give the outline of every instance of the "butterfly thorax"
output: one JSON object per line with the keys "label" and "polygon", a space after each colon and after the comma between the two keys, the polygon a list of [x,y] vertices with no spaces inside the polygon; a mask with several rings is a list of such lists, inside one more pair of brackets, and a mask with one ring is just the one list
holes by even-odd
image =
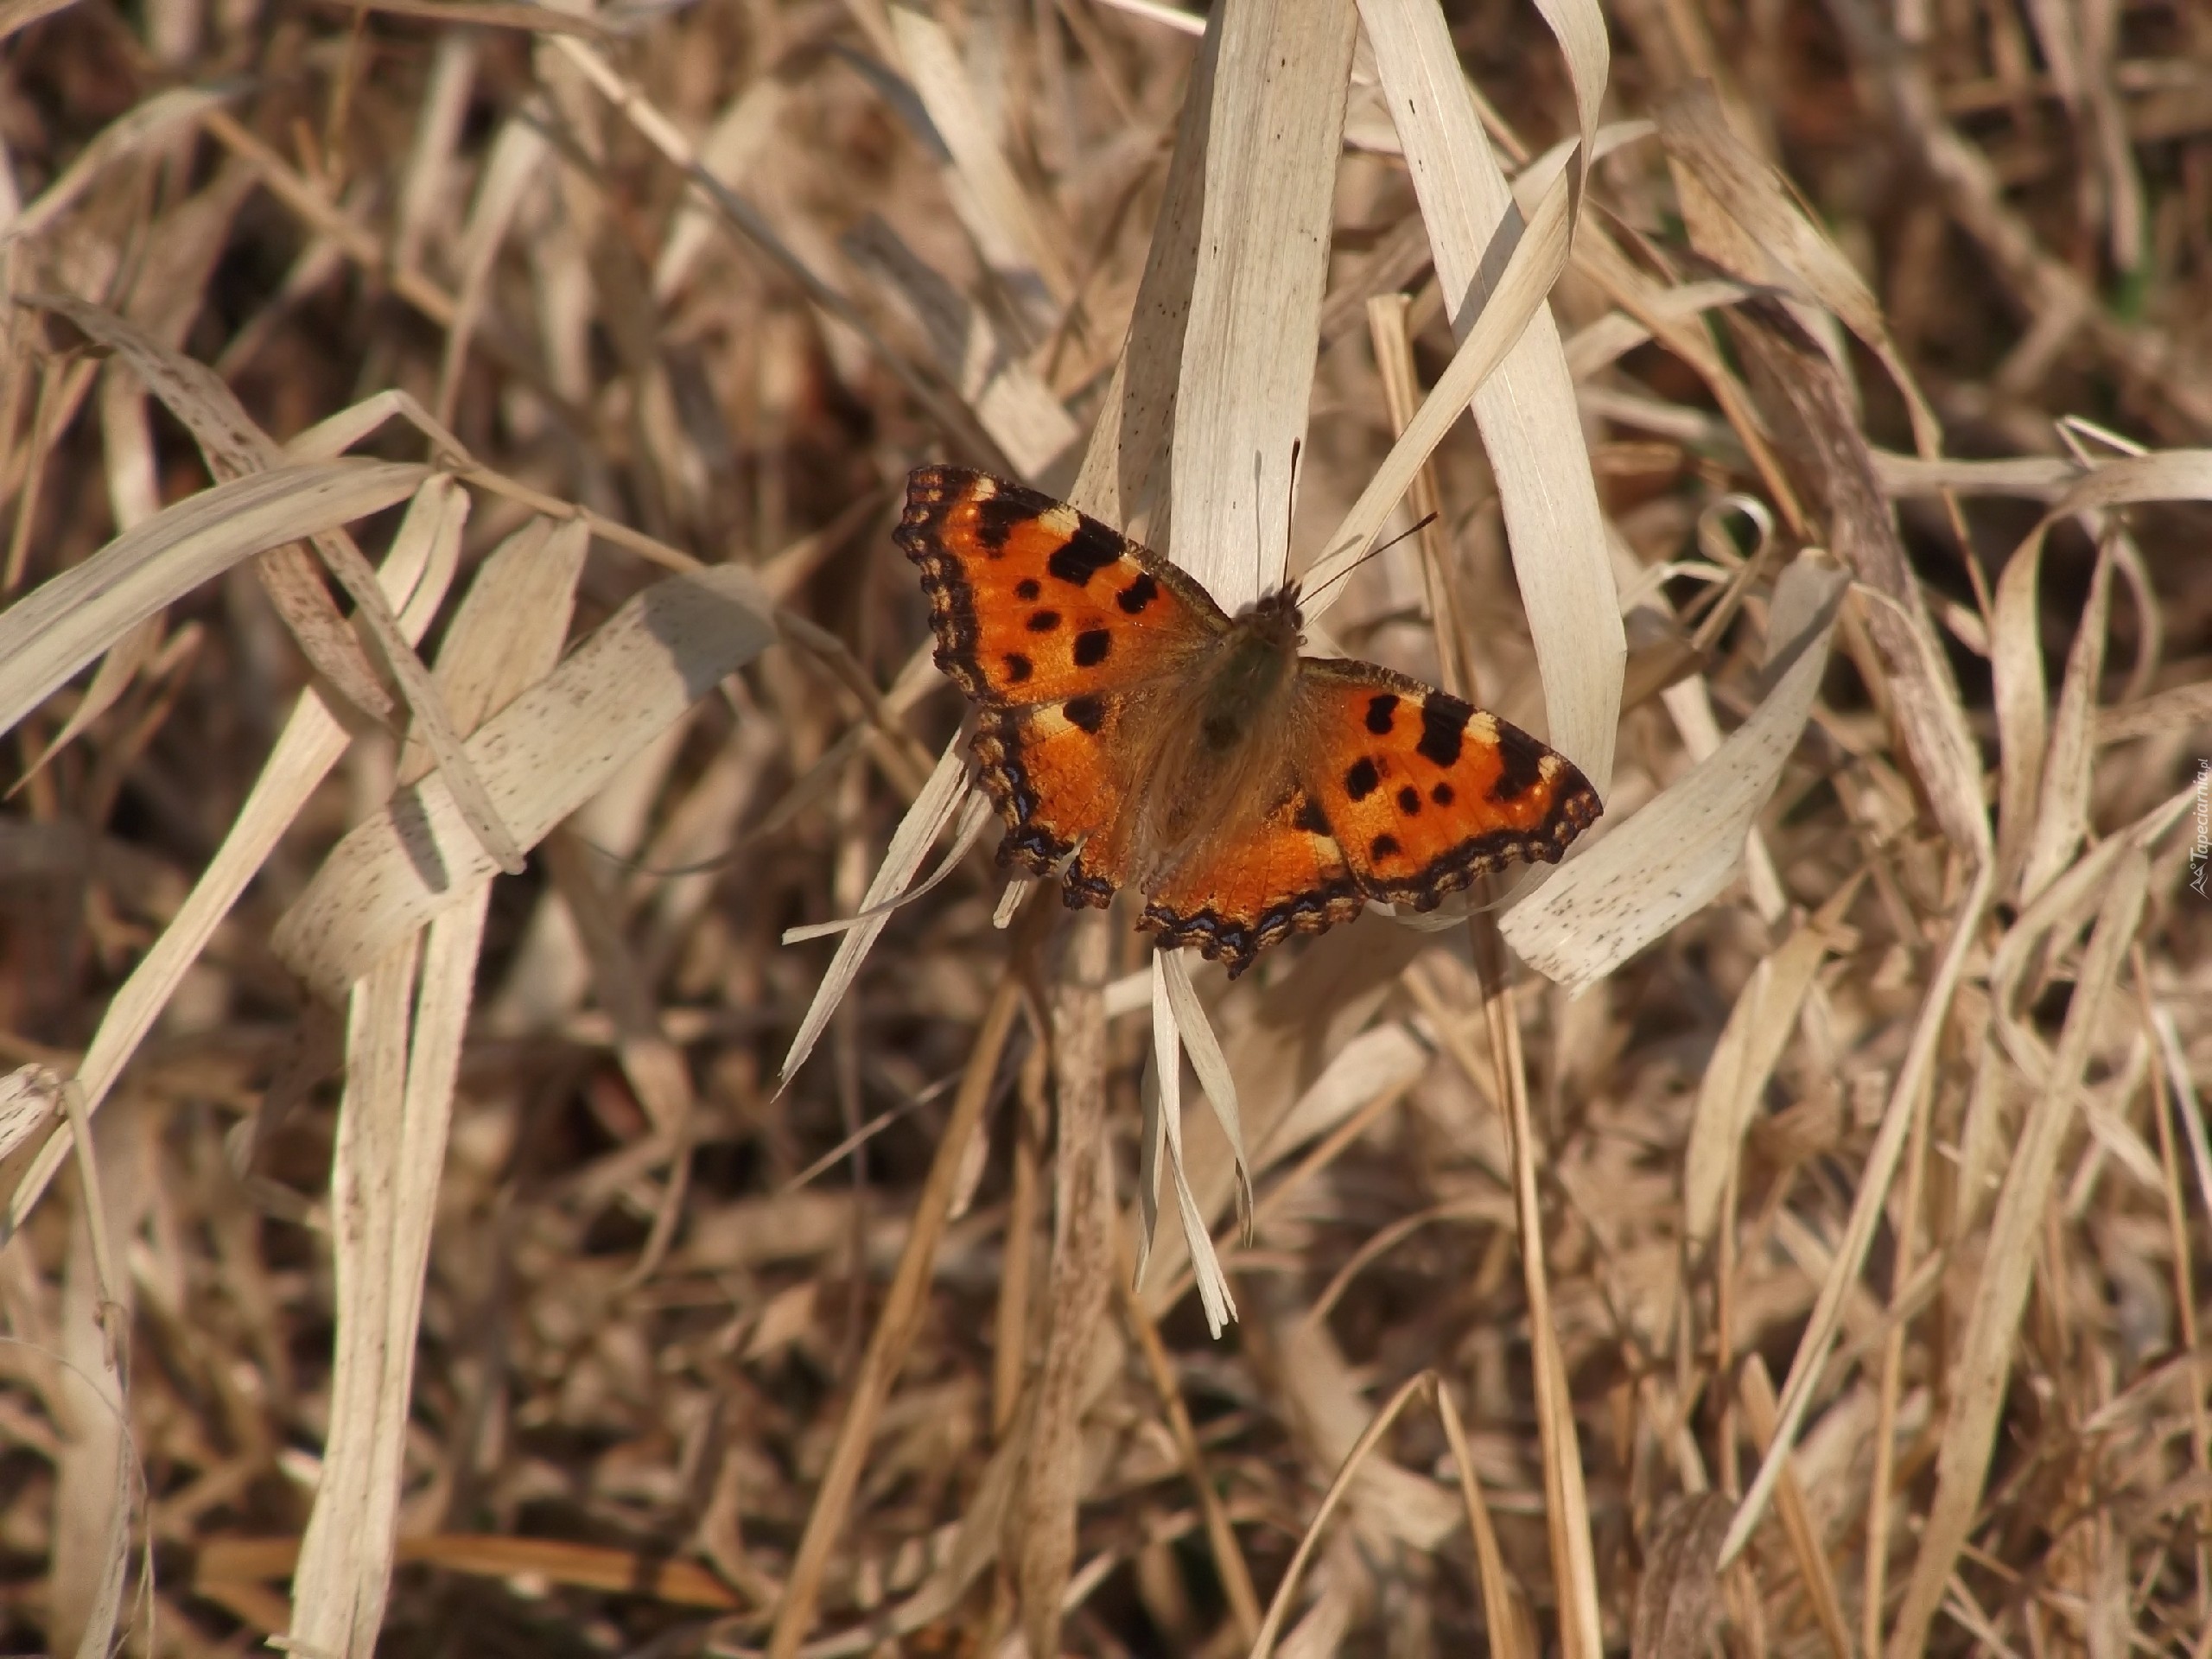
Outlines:
{"label": "butterfly thorax", "polygon": [[1215,664],[1199,683],[1201,691],[1193,714],[1201,747],[1217,758],[1236,748],[1254,732],[1267,728],[1291,688],[1300,638],[1301,620],[1295,588],[1287,588],[1264,596],[1238,613],[1215,653]]}
{"label": "butterfly thorax", "polygon": [[1138,868],[1160,876],[1255,812],[1284,787],[1282,734],[1295,696],[1301,620],[1294,587],[1266,595],[1237,614],[1210,651],[1205,669],[1191,677],[1175,707],[1162,708],[1151,752],[1131,790],[1138,810],[1130,847]]}

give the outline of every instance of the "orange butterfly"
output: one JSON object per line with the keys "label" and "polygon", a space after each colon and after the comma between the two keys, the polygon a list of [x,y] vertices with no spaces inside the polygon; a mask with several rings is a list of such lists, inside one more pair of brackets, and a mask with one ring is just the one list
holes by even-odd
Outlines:
{"label": "orange butterfly", "polygon": [[999,858],[1039,875],[1061,873],[1068,905],[1106,906],[1116,887],[1135,884],[1147,899],[1140,925],[1242,972],[1262,950],[1295,931],[1317,933],[1355,916],[1370,898],[1423,910],[1515,859],[1554,861],[1602,810],[1597,795],[1572,762],[1523,732],[1446,693],[1372,664],[1299,655],[1302,620],[1295,583],[1263,597],[1232,619],[1178,566],[1049,496],[967,469],[932,465],[914,471],[896,541],[921,569],[938,642],[934,660],[980,709],[973,749],[982,785],[1009,827]]}

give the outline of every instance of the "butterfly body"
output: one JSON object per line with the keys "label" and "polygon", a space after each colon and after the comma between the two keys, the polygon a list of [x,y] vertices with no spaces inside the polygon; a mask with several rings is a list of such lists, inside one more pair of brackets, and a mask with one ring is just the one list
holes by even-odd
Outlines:
{"label": "butterfly body", "polygon": [[1059,874],[1070,905],[1104,905],[1125,885],[1146,895],[1141,925],[1241,971],[1269,944],[1351,918],[1370,898],[1431,910],[1448,893],[1516,859],[1555,860],[1601,807],[1573,764],[1529,736],[1454,697],[1375,664],[1300,656],[1302,619],[1294,585],[1265,596],[1232,619],[1180,569],[1048,496],[966,469],[927,466],[914,472],[897,540],[922,569],[941,666],[976,704],[978,779],[1009,827],[1000,858],[1038,875]]}

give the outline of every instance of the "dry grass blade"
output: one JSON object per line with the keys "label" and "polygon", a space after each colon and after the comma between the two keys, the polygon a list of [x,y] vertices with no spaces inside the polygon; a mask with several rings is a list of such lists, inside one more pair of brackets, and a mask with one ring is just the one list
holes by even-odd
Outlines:
{"label": "dry grass blade", "polygon": [[1245,1147],[1233,1074],[1191,979],[1188,962],[1184,952],[1154,953],[1159,988],[1164,992],[1167,1014],[1179,1043],[1191,1059],[1192,1065],[1230,1146],[1237,1175],[1237,1215],[1249,1236],[1253,1203],[1249,1161]]}
{"label": "dry grass blade", "polygon": [[[320,698],[310,691],[293,712],[215,856],[161,935],[116,993],[78,1066],[87,1112],[96,1111],[226,914],[346,745],[347,734]],[[434,476],[417,492],[380,575],[406,637],[419,639],[442,600],[457,561],[468,499],[449,479]],[[67,1137],[59,1137],[41,1153],[12,1195],[3,1237],[19,1229],[68,1151]]]}
{"label": "dry grass blade", "polygon": [[[1777,1505],[1791,1550],[1813,1606],[1815,1617],[1833,1659],[1851,1659],[1853,1647],[1844,1621],[1838,1589],[1804,1491],[1792,1470],[1785,1467],[1777,1484]],[[1771,1380],[1762,1358],[1755,1353],[1745,1357],[1739,1390],[1755,1443],[1763,1452],[1770,1446],[1777,1427],[1776,1402]]]}
{"label": "dry grass blade", "polygon": [[1880,661],[1873,677],[1942,828],[1960,855],[1980,864],[1990,858],[1990,828],[1983,802],[1981,767],[1955,675],[1929,618],[1923,590],[1876,478],[1870,447],[1859,429],[1854,395],[1827,353],[1785,308],[1773,301],[1755,299],[1726,313],[1731,334],[1746,359],[1746,377],[1790,480],[1821,522],[1818,534],[1875,601],[1864,624]]}
{"label": "dry grass blade", "polygon": [[1731,131],[1719,99],[1710,82],[1699,81],[1683,87],[1660,107],[1658,130],[1673,160],[1702,188],[1684,191],[1686,207],[1707,222],[1693,232],[1703,251],[1718,257],[1721,251],[1707,243],[1713,213],[1725,214],[1751,242],[1754,268],[1724,259],[1749,280],[1801,290],[1842,321],[1878,357],[1905,400],[1917,448],[1927,456],[1941,449],[1941,426],[1897,353],[1874,296],[1840,249],[1791,196],[1780,177]]}
{"label": "dry grass blade", "polygon": [[[1553,237],[1568,233],[1573,203],[1561,202],[1554,226],[1548,202],[1528,210],[1530,266],[1512,293],[1490,261],[1514,201],[1491,149],[1441,10],[1416,3],[1370,3],[1361,10],[1380,80],[1422,211],[1446,313],[1464,351],[1497,307],[1507,351],[1495,372],[1472,376],[1471,406],[1492,470],[1542,680],[1549,741],[1575,761],[1603,797],[1610,788],[1625,651],[1605,535],[1572,383],[1551,314],[1528,288],[1550,289]],[[1592,30],[1574,20],[1580,8],[1562,4],[1549,10],[1567,58],[1586,131],[1607,73]],[[1525,305],[1534,312],[1525,327],[1508,320]]]}
{"label": "dry grass blade", "polygon": [[[291,1640],[331,1654],[369,1656],[381,1628],[395,1542],[424,1274],[489,890],[478,887],[472,904],[441,913],[421,938],[393,949],[356,989],[348,1038],[349,1091],[341,1107],[332,1178],[338,1281],[332,1423],[295,1579]],[[554,535],[519,533],[483,565],[442,645],[437,690],[464,734],[551,671],[566,635],[587,535],[573,523]],[[400,776],[420,775],[429,763],[426,750]]]}
{"label": "dry grass blade", "polygon": [[59,1074],[42,1065],[29,1063],[0,1078],[0,1160],[9,1157],[32,1135],[60,1115],[62,1080]]}
{"label": "dry grass blade", "polygon": [[1697,1659],[1707,1652],[1720,1619],[1719,1551],[1730,1512],[1726,1497],[1709,1493],[1679,1499],[1658,1522],[1645,1546],[1645,1566],[1637,1587],[1629,1649],[1633,1659]]}
{"label": "dry grass blade", "polygon": [[399,1485],[404,1424],[413,1348],[411,1326],[397,1332],[396,1286],[385,1270],[397,1247],[392,1183],[398,1172],[406,1121],[407,1038],[418,944],[411,936],[378,962],[353,990],[346,1033],[347,1079],[331,1170],[338,1322],[333,1355],[330,1424],[315,1505],[301,1548],[288,1638],[301,1648],[339,1659],[366,1659],[380,1624],[391,1555],[392,1516]]}
{"label": "dry grass blade", "polygon": [[1248,1565],[1234,1534],[1189,1413],[1177,1389],[1177,1381],[1156,1325],[1135,1293],[1134,1267],[1125,1249],[1119,1255],[1125,1270],[1116,1282],[1119,1305],[1137,1338],[1139,1349],[1205,1518],[1209,1545],[1241,1640],[1249,1645],[1256,1637],[1262,1617]]}
{"label": "dry grass blade", "polygon": [[346,460],[289,466],[249,475],[194,494],[159,513],[0,613],[0,732],[12,728],[84,665],[170,602],[249,557],[308,534],[351,522],[409,498],[429,476],[428,468],[409,464]]}
{"label": "dry grass blade", "polygon": [[[2013,551],[1998,583],[1993,630],[1993,696],[2003,760],[1999,804],[2000,868],[2016,877],[2023,872],[2039,831],[2045,762],[2053,750],[2041,639],[2042,612],[2039,585],[2045,545],[2051,527],[2071,516],[2153,500],[2212,499],[2212,451],[2182,451],[2107,461],[2071,485]],[[2050,861],[2046,855],[2038,864],[2046,879]]]}
{"label": "dry grass blade", "polygon": [[1489,1503],[1478,1478],[1462,1419],[1447,1388],[1439,1387],[1438,1406],[1466,1508],[1471,1533],[1475,1541],[1486,1630],[1494,1651],[1506,1659],[1522,1659],[1535,1651],[1524,1600],[1504,1564]]}
{"label": "dry grass blade", "polygon": [[[646,741],[679,718],[700,698],[776,639],[771,611],[750,574],[737,567],[718,567],[697,575],[667,578],[633,600],[543,679],[510,703],[467,742],[467,749],[498,810],[527,847],[588,798]],[[279,925],[274,942],[296,971],[333,1001],[421,925],[487,882],[497,871],[487,853],[465,829],[442,769],[346,836]]]}
{"label": "dry grass blade", "polygon": [[[346,531],[332,525],[309,534],[324,563],[356,604],[359,625],[397,682],[419,735],[436,754],[465,823],[506,874],[519,874],[522,855],[474,774],[423,664],[400,632],[370,567]],[[121,353],[169,410],[191,429],[218,479],[261,470],[278,463],[283,453],[252,421],[224,384],[203,365],[168,348],[122,319],[66,296],[44,296],[36,302]],[[268,590],[308,658],[356,706],[374,715],[385,715],[392,707],[363,653],[362,643],[345,626],[305,555],[294,547],[272,549],[257,567]]]}
{"label": "dry grass blade", "polygon": [[235,94],[226,90],[205,87],[175,87],[149,98],[108,125],[79,153],[69,167],[19,213],[5,229],[10,239],[28,242],[59,225],[111,167],[162,142],[176,130],[219,106]]}
{"label": "dry grass blade", "polygon": [[1961,1339],[1957,1383],[1936,1460],[1936,1489],[1919,1553],[1891,1636],[1890,1654],[1899,1656],[1920,1653],[1980,1503],[1982,1482],[1995,1440],[2005,1387],[2012,1369],[2020,1315],[2036,1271],[2037,1235],[2045,1224],[2049,1195],[2099,1014],[2138,933],[2150,878],[2148,858],[2133,848],[2120,861],[2104,898],[2050,1071],[2023,1125],[1991,1224],[1983,1270]]}
{"label": "dry grass blade", "polygon": [[1154,951],[1152,975],[1152,1023],[1154,1043],[1145,1084],[1146,1118],[1142,1131],[1142,1155],[1138,1184],[1141,1217],[1135,1280],[1141,1287],[1149,1265],[1158,1217],[1158,1193],[1163,1168],[1173,1184],[1179,1220],[1210,1333],[1217,1337],[1237,1312],[1212,1242],[1205,1208],[1200,1205],[1189,1176],[1181,1110],[1182,1038],[1168,984],[1169,957]]}
{"label": "dry grass blade", "polygon": [[114,1239],[136,1227],[143,1200],[130,1173],[111,1185],[102,1179],[88,1120],[66,1082],[61,1096],[70,1121],[79,1179],[79,1209],[71,1230],[68,1268],[64,1282],[62,1359],[73,1402],[71,1438],[59,1463],[55,1524],[58,1535],[50,1575],[58,1649],[72,1649],[79,1659],[100,1659],[114,1649],[128,1571],[135,1454],[126,1415],[128,1362],[125,1336],[129,1281],[120,1275]]}
{"label": "dry grass blade", "polygon": [[1765,668],[1770,689],[1749,720],[1696,767],[1570,862],[1556,877],[1516,905],[1500,925],[1506,941],[1529,963],[1573,989],[1588,986],[1707,904],[1741,864],[1745,836],[1800,738],[1827,664],[1829,641],[1847,584],[1829,562],[1808,556],[1784,571],[1773,605]]}
{"label": "dry grass blade", "polygon": [[977,240],[986,261],[1001,277],[1020,287],[1039,284],[1053,307],[1067,304],[1075,285],[1062,251],[1062,236],[1044,220],[1020,183],[987,125],[986,107],[963,71],[950,36],[935,21],[899,0],[888,6],[892,30],[905,70],[939,138],[950,152],[958,184],[953,201]]}
{"label": "dry grass blade", "polygon": [[1327,544],[1329,549],[1301,578],[1318,593],[1330,588],[1361,559],[1419,472],[1471,399],[1501,367],[1531,323],[1567,261],[1571,192],[1563,172],[1554,180],[1528,224],[1513,241],[1503,273],[1485,307],[1460,342],[1451,365],[1428,393]]}
{"label": "dry grass blade", "polygon": [[2020,889],[2023,899],[2031,899],[2070,864],[2087,830],[2093,767],[2093,721],[2104,670],[2114,557],[2112,538],[2108,537],[2100,551],[2069,657],[2044,762],[2037,809],[2022,862]]}
{"label": "dry grass blade", "polygon": [[1375,1415],[1345,1455],[1303,1534],[1249,1650],[1249,1659],[1268,1659],[1274,1651],[1303,1568],[1336,1509],[1352,1493],[1367,1460],[1406,1407],[1416,1396],[1436,1387],[1434,1375],[1424,1371],[1404,1382]]}
{"label": "dry grass blade", "polygon": [[931,848],[959,812],[970,785],[963,742],[957,741],[944,750],[925,786],[901,820],[862,899],[858,920],[846,929],[828,969],[823,972],[780,1067],[779,1075],[787,1083],[803,1067],[842,1001],[857,978],[868,951],[894,912],[893,901],[908,890]]}
{"label": "dry grass blade", "polygon": [[1307,422],[1356,17],[1343,0],[1278,0],[1278,3],[1225,8],[1211,86],[1199,255],[1191,284],[1173,419],[1171,549],[1224,607],[1235,610],[1281,582],[1287,563],[1293,462]]}
{"label": "dry grass blade", "polygon": [[1744,1134],[1790,1038],[1820,966],[1837,944],[1833,931],[1859,887],[1855,881],[1843,888],[1817,918],[1796,929],[1778,950],[1761,961],[1732,1007],[1705,1071],[1683,1161],[1684,1231],[1689,1243],[1700,1249],[1711,1243],[1721,1218],[1721,1201],[1735,1179]]}
{"label": "dry grass blade", "polygon": [[1058,1149],[1048,1319],[1028,1425],[1028,1449],[1014,1516],[1021,1540],[1014,1563],[1025,1638],[1032,1653],[1059,1652],[1062,1607],[1076,1554],[1077,1506],[1083,1491],[1082,1432],[1086,1395],[1115,1273],[1113,1177],[1107,1116],[1105,1024],[1101,989],[1109,942],[1102,922],[1093,922],[1077,934],[1072,984],[1061,991],[1053,1012],[1052,1055],[1056,1090]]}
{"label": "dry grass blade", "polygon": [[995,989],[914,1213],[910,1234],[869,1338],[822,1480],[816,1492],[766,1649],[771,1659],[793,1659],[814,1621],[830,1554],[843,1528],[880,1414],[906,1358],[924,1310],[922,1300],[969,1145],[977,1132],[1022,995],[1021,976],[1050,912],[1033,900],[1018,925],[1010,961]]}

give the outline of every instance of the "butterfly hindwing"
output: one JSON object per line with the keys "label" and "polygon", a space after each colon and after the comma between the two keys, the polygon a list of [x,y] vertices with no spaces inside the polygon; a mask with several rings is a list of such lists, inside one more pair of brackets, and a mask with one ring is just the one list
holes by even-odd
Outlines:
{"label": "butterfly hindwing", "polygon": [[1205,591],[1173,565],[1073,508],[1033,490],[967,469],[939,466],[919,468],[909,479],[907,505],[894,537],[922,571],[938,642],[936,662],[971,698],[988,708],[1047,703],[1167,675],[1225,632],[1229,622]]}
{"label": "butterfly hindwing", "polygon": [[980,782],[1010,828],[1000,849],[1000,860],[1040,876],[1061,871],[1069,903],[1105,906],[1126,876],[1112,831],[1122,817],[1124,788],[1111,757],[1128,706],[1119,697],[1083,693],[1060,702],[983,710],[973,744]]}
{"label": "butterfly hindwing", "polygon": [[1281,795],[1255,823],[1224,825],[1201,855],[1188,860],[1151,893],[1141,925],[1160,934],[1166,945],[1192,945],[1209,958],[1224,960],[1233,978],[1261,951],[1295,932],[1317,933],[1359,914],[1365,900],[1343,854],[1304,788],[1292,787]]}
{"label": "butterfly hindwing", "polygon": [[1370,897],[1427,911],[1482,874],[1518,861],[1554,861],[1602,810],[1595,792],[1572,762],[1519,728],[1442,691],[1370,664],[1306,658],[1300,662],[1298,769],[1361,890]]}

